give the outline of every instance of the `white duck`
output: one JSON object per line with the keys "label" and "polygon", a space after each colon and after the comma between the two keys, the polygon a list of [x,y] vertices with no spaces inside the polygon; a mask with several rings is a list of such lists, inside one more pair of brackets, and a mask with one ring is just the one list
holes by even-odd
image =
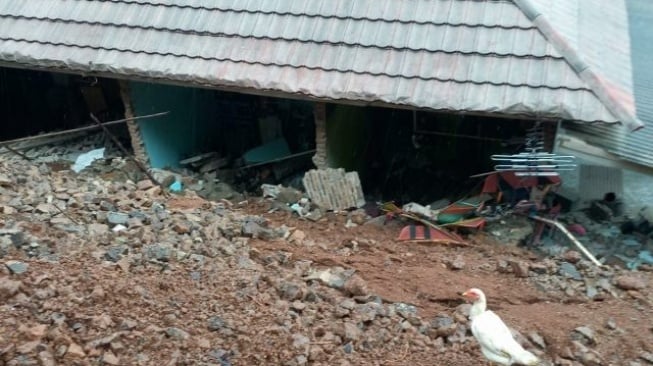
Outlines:
{"label": "white duck", "polygon": [[535,366],[540,364],[540,360],[534,355],[522,347],[513,337],[511,332],[504,322],[493,312],[486,309],[487,305],[485,295],[480,289],[472,288],[461,294],[473,304],[470,310],[471,329],[472,333],[480,345],[483,355],[489,360],[504,366],[517,365]]}

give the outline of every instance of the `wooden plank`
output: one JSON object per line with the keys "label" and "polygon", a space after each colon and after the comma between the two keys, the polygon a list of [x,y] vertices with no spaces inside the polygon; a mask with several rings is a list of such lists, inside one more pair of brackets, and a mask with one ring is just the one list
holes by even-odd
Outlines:
{"label": "wooden plank", "polygon": [[211,158],[215,157],[219,154],[216,152],[208,152],[206,153],[201,154],[179,161],[180,166],[181,165],[187,165],[195,163]]}

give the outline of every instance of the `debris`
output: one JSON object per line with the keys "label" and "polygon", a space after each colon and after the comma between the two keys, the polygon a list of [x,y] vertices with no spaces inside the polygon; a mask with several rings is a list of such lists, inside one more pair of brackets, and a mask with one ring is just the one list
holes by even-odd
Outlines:
{"label": "debris", "polygon": [[582,336],[582,338],[578,340],[582,340],[587,344],[596,344],[595,331],[594,333],[593,329],[588,326],[582,326],[574,329],[574,332]]}
{"label": "debris", "polygon": [[510,261],[509,263],[513,269],[513,273],[518,277],[528,277],[529,275],[529,264],[523,261]]}
{"label": "debris", "polygon": [[571,250],[567,251],[563,254],[563,259],[568,262],[574,264],[578,263],[582,258],[580,254],[578,252]]}
{"label": "debris", "polygon": [[5,300],[10,298],[19,293],[22,285],[22,281],[15,281],[11,280],[6,277],[2,277],[0,280],[0,300]]}
{"label": "debris", "polygon": [[127,224],[129,219],[129,215],[125,213],[119,212],[109,212],[107,215],[107,220],[110,224],[115,225],[123,225]]}
{"label": "debris", "polygon": [[365,201],[360,180],[357,172],[351,172],[345,173],[343,168],[335,169],[330,168],[322,170],[311,170],[305,174],[303,181],[307,194],[316,205],[328,210],[343,210],[351,208],[361,208],[365,203]]}
{"label": "debris", "polygon": [[539,221],[546,223],[553,226],[557,228],[565,234],[579,250],[589,258],[596,266],[601,267],[602,265],[573,235],[567,230],[563,224],[557,221],[538,216],[533,216],[532,218]]}
{"label": "debris", "polygon": [[199,170],[200,173],[206,173],[214,171],[224,167],[228,165],[229,163],[229,158],[224,157],[226,158],[219,158],[213,159],[208,162],[207,162],[200,167]]}
{"label": "debris", "polygon": [[10,260],[5,263],[5,266],[9,269],[12,274],[22,274],[26,272],[27,272],[29,265],[26,263],[14,260]]}
{"label": "debris", "polygon": [[560,274],[566,277],[579,281],[580,281],[584,278],[582,276],[576,267],[571,263],[567,262],[563,262],[560,266],[559,268]]}
{"label": "debris", "polygon": [[421,225],[408,225],[403,228],[396,240],[409,242],[434,243],[465,245],[464,240],[457,235],[436,227],[428,227]]}
{"label": "debris", "polygon": [[173,183],[168,187],[170,191],[177,193],[181,192],[183,188],[182,185],[183,184],[179,181],[176,181]]}
{"label": "debris", "polygon": [[[94,125],[87,126],[61,131],[51,132],[38,135],[21,138],[0,142],[0,146],[6,147],[8,145],[37,140],[45,140],[52,137],[68,135],[72,135],[76,133],[100,129],[100,128],[113,125],[120,124],[130,121],[148,119],[166,115],[170,113],[167,111],[158,113],[116,120],[102,123],[102,126]],[[29,147],[34,147],[33,145]]]}
{"label": "debris", "polygon": [[75,343],[71,343],[68,347],[66,353],[64,353],[68,356],[69,355],[74,358],[82,358],[86,356],[86,355],[82,347]]}
{"label": "debris", "polygon": [[137,183],[137,188],[140,190],[144,191],[148,190],[153,187],[154,187],[154,185],[152,181],[148,179],[146,179],[138,182]]}
{"label": "debris", "polygon": [[409,213],[413,213],[431,219],[437,219],[437,211],[433,211],[430,207],[420,205],[414,202],[412,202],[402,206],[402,210]]}
{"label": "debris", "polygon": [[647,287],[645,281],[640,278],[633,275],[623,275],[615,278],[615,285],[621,289],[626,290],[641,290]]}
{"label": "debris", "polygon": [[96,160],[104,158],[105,148],[98,149],[92,150],[79,156],[76,160],[72,167],[72,170],[77,173],[78,173],[92,164]]}
{"label": "debris", "polygon": [[454,270],[462,270],[465,266],[465,262],[462,256],[463,255],[458,255],[453,260],[449,262],[449,267]]}
{"label": "debris", "polygon": [[306,198],[301,198],[298,202],[291,205],[290,207],[291,211],[296,213],[299,217],[306,217],[311,211],[311,206],[310,201]]}
{"label": "debris", "polygon": [[143,163],[136,159],[131,155],[128,152],[120,142],[107,128],[104,124],[102,124],[91,112],[90,116],[93,121],[99,126],[103,129],[104,133],[109,136],[114,143],[120,150],[124,155],[126,157],[130,159],[150,180],[157,185],[162,186],[153,176],[150,172],[143,164]]}

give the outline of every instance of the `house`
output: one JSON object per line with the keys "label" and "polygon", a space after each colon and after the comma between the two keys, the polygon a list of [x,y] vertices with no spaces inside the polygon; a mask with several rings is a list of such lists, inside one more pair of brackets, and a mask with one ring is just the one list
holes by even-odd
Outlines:
{"label": "house", "polygon": [[[170,166],[216,142],[240,153],[258,143],[272,143],[283,131],[305,131],[310,121],[311,134],[296,133],[294,146],[275,146],[275,156],[316,150],[313,161],[317,166],[336,165],[352,169],[375,165],[365,163],[375,155],[387,169],[410,162],[386,163],[396,152],[386,151],[393,140],[412,143],[411,148],[419,149],[421,136],[439,137],[438,144],[449,148],[435,152],[442,164],[464,158],[471,167],[486,152],[506,147],[505,142],[535,121],[545,122],[554,137],[558,126],[587,133],[595,128],[618,144],[629,143],[644,125],[637,113],[630,52],[629,13],[626,1],[554,0],[479,1],[475,0],[282,0],[278,1],[192,0],[71,0],[27,1],[0,0],[0,67],[73,75],[85,82],[87,110],[110,110],[111,102],[97,95],[120,97],[124,105],[114,107],[130,116],[171,110],[164,118],[129,123],[133,144],[145,146],[141,157],[155,167]],[[466,157],[449,141],[453,138],[465,141],[494,141]],[[397,119],[407,134],[380,131],[384,118]],[[243,122],[242,118],[256,110],[257,126]],[[228,132],[251,136],[243,141],[224,137]],[[257,111],[274,108],[277,119]],[[384,146],[369,150],[378,140],[385,140]],[[367,182],[389,174],[369,175]],[[297,128],[285,124],[294,118]]]}

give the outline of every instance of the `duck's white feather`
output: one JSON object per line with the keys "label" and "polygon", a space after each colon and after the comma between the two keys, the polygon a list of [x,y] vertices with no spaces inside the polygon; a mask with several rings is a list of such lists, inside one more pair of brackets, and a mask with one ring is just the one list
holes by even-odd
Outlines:
{"label": "duck's white feather", "polygon": [[493,312],[487,310],[472,318],[471,329],[472,333],[479,343],[482,351],[485,357],[494,362],[504,365],[511,365],[514,363],[518,363],[526,365],[536,364],[538,361],[537,357],[524,349],[513,337],[511,332],[504,322]]}
{"label": "duck's white feather", "polygon": [[485,295],[479,289],[473,289],[481,295],[478,300],[474,303],[470,311],[471,329],[472,333],[480,345],[483,355],[491,361],[504,366],[509,366],[513,364],[531,366],[537,365],[541,362],[537,357],[530,352],[524,349],[513,337],[512,333],[505,323],[493,312],[486,309],[486,302]]}

